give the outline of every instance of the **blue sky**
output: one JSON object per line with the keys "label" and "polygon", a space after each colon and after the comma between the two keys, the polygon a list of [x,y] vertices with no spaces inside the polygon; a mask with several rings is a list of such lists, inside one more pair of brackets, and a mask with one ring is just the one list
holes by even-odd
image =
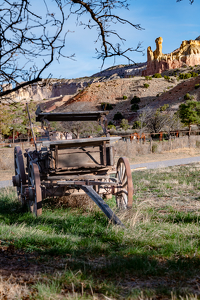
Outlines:
{"label": "blue sky", "polygon": [[[129,26],[117,25],[115,28],[126,40],[124,47],[136,47],[138,42],[142,42],[142,47],[144,50],[144,57],[141,53],[133,52],[129,56],[136,62],[146,62],[146,50],[149,45],[155,51],[155,39],[160,36],[163,38],[163,53],[169,53],[178,48],[183,40],[187,40],[194,39],[200,35],[200,18],[199,20],[200,4],[197,0],[190,6],[189,0],[184,0],[178,3],[174,0],[129,0],[130,5],[129,10],[121,10],[115,12],[120,16],[127,19],[135,24],[140,24],[145,30],[137,30]],[[76,61],[62,58],[59,64],[56,60],[43,74],[43,79],[51,73],[53,78],[73,78],[89,76],[100,71],[102,61],[95,59],[95,46],[94,41],[96,37],[96,30],[85,30],[80,26],[76,26],[74,18],[70,18],[66,24],[66,30],[74,31],[67,35],[65,53],[67,55],[76,53]],[[111,59],[106,60],[103,70],[113,65],[123,64],[127,64],[128,60],[118,57],[115,62]]]}

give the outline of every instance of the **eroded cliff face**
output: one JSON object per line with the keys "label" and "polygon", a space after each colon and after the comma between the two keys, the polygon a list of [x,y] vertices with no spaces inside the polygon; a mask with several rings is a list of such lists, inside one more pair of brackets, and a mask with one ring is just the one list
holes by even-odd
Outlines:
{"label": "eroded cliff face", "polygon": [[162,51],[162,44],[163,40],[161,36],[155,40],[156,44],[156,50],[152,52],[151,47],[147,47],[147,66],[146,70],[143,71],[142,75],[146,76],[147,75],[151,75],[157,73],[161,73],[166,70],[178,68],[185,66],[183,65],[192,66],[199,65],[200,63],[200,42],[199,37],[195,40],[183,41],[180,47],[171,53],[169,54],[163,54]]}
{"label": "eroded cliff face", "polygon": [[[137,63],[139,64],[128,65],[124,65],[114,66],[95,74],[90,77],[79,78],[75,79],[56,79],[44,80],[21,89],[16,92],[9,95],[14,101],[21,102],[26,102],[30,100],[39,101],[66,96],[68,98],[72,97],[79,93],[92,84],[95,83],[107,82],[118,79],[127,78],[134,76],[141,76],[143,71],[146,67],[146,63]],[[4,87],[3,86],[3,90],[10,89],[13,87],[8,85]]]}
{"label": "eroded cliff face", "polygon": [[89,78],[79,79],[64,79],[60,80],[52,79],[47,82],[47,80],[43,80],[43,81],[21,89],[16,92],[11,94],[11,96],[16,102],[20,101],[20,102],[32,100],[37,101],[41,101],[45,99],[48,99],[62,96],[67,95],[71,96],[76,94],[78,92],[87,87],[91,80],[91,78],[87,77]]}

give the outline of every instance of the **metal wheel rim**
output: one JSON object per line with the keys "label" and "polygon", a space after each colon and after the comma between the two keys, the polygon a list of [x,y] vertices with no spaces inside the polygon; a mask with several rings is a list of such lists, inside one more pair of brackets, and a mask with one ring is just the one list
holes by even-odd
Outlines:
{"label": "metal wheel rim", "polygon": [[37,165],[37,164],[31,162],[29,166],[28,175],[28,184],[30,189],[31,187],[34,191],[34,199],[32,200],[28,200],[29,206],[31,213],[35,214],[35,216],[38,216],[42,214],[42,196],[41,185],[39,169]]}
{"label": "metal wheel rim", "polygon": [[123,187],[119,190],[118,191],[116,197],[116,201],[117,207],[119,207],[121,209],[131,208],[132,207],[133,197],[133,187],[131,170],[129,162],[127,158],[126,157],[122,157],[118,159],[116,176],[118,183]]}

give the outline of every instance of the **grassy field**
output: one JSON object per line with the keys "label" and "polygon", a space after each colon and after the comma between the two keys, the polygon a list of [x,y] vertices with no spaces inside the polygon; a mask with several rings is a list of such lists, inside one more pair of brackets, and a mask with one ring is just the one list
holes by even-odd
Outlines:
{"label": "grassy field", "polygon": [[[200,297],[200,189],[199,180],[200,164],[192,164],[170,168],[133,172],[133,181],[135,189],[133,209],[125,212],[116,212],[126,226],[126,230],[110,224],[101,211],[95,206],[77,207],[73,208],[60,206],[53,201],[45,201],[42,217],[34,217],[17,203],[15,190],[9,189],[0,190],[0,244],[0,299],[164,299],[196,299]],[[114,209],[115,203],[114,198],[109,201],[109,205]]]}

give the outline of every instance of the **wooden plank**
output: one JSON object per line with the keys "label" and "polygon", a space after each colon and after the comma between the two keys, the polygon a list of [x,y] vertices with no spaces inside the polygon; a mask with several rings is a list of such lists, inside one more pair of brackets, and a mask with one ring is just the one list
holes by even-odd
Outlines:
{"label": "wooden plank", "polygon": [[105,140],[108,144],[109,143],[115,142],[121,139],[121,137],[100,137],[98,138],[94,138],[76,139],[68,140],[50,141],[42,141],[42,145],[45,147],[49,147],[54,148],[57,144],[59,149],[64,148],[76,147],[93,146],[102,145]]}
{"label": "wooden plank", "polygon": [[57,169],[58,165],[58,147],[56,144],[55,149],[55,169]]}
{"label": "wooden plank", "polygon": [[[91,181],[87,180],[61,180],[57,181],[58,186],[59,185],[64,185],[62,186],[69,185],[77,185],[75,186],[84,185],[90,186],[97,185],[101,186],[105,185],[109,187],[106,188],[112,188],[112,186],[116,186],[119,184],[116,182],[111,182],[99,181],[89,180]],[[121,188],[121,186],[117,186],[120,188]]]}
{"label": "wooden plank", "polygon": [[107,160],[106,149],[106,141],[103,141],[103,163],[106,167],[107,164]]}
{"label": "wooden plank", "polygon": [[[82,174],[84,175],[65,175],[49,176],[48,175],[47,180],[65,180],[63,179],[68,180],[74,180],[72,179],[77,180],[75,179],[79,180],[83,180],[81,179],[85,180],[87,179],[88,180],[93,180],[93,179],[95,180],[110,179],[110,176],[104,175],[100,175],[84,174],[86,175]],[[112,181],[117,181],[117,179],[115,178],[111,178]]]}
{"label": "wooden plank", "polygon": [[83,185],[79,187],[84,190],[87,195],[93,200],[104,213],[114,224],[119,225],[123,227],[125,227],[123,223],[120,220],[114,213],[108,205],[94,190],[91,186],[90,186]]}
{"label": "wooden plank", "polygon": [[47,113],[43,112],[38,114],[36,117],[36,121],[41,121],[45,120],[50,121],[97,121],[102,117],[100,116],[105,116],[110,112],[108,111],[86,111],[84,112],[73,112],[55,113]]}

